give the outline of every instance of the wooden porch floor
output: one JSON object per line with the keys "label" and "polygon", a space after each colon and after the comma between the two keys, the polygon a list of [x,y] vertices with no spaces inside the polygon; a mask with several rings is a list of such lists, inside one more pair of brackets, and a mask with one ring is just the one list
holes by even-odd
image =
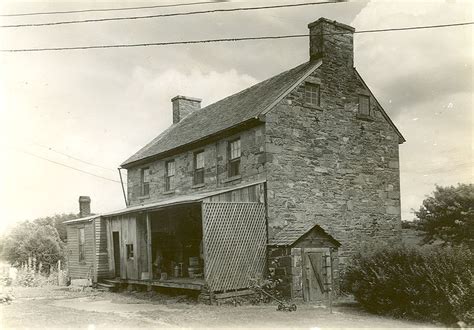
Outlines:
{"label": "wooden porch floor", "polygon": [[205,284],[205,279],[185,278],[172,278],[165,280],[152,280],[151,282],[147,280],[143,280],[123,279],[116,278],[114,279],[104,279],[104,282],[119,284],[132,284],[147,285],[151,283],[152,286],[182,289],[196,290],[201,291]]}

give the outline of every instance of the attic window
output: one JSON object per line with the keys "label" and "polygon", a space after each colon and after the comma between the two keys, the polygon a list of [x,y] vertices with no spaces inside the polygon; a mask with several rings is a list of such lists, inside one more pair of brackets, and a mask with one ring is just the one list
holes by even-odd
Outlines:
{"label": "attic window", "polygon": [[304,102],[307,104],[318,106],[320,105],[320,87],[318,84],[310,83],[305,83],[305,87]]}
{"label": "attic window", "polygon": [[194,154],[194,185],[203,184],[204,182],[204,151],[200,150],[202,151],[196,152]]}
{"label": "attic window", "polygon": [[232,177],[240,175],[240,170],[241,148],[241,143],[240,138],[234,140],[229,142],[228,148],[229,154],[229,177]]}
{"label": "attic window", "polygon": [[150,173],[150,170],[147,166],[146,168],[142,168],[141,171],[140,175],[141,177],[141,196],[148,196],[149,194]]}
{"label": "attic window", "polygon": [[362,117],[370,117],[370,97],[366,95],[359,95],[359,102],[358,115]]}
{"label": "attic window", "polygon": [[174,187],[175,166],[175,162],[174,160],[170,160],[165,163],[165,191],[170,191],[175,188]]}

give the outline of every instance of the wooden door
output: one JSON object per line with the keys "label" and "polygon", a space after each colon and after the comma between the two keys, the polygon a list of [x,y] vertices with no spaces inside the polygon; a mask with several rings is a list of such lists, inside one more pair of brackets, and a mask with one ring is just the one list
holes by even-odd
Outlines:
{"label": "wooden door", "polygon": [[114,260],[115,272],[115,277],[120,277],[120,238],[119,233],[118,231],[114,231],[112,236],[113,242]]}
{"label": "wooden door", "polygon": [[314,252],[312,251],[304,251],[303,255],[304,261],[304,281],[303,286],[304,292],[304,300],[310,302],[318,301],[322,301],[325,297],[325,291],[324,260],[325,256],[323,251]]}

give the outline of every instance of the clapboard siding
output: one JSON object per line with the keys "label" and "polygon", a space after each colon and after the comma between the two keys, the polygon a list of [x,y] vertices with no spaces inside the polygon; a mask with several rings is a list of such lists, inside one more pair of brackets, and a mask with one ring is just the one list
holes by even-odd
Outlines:
{"label": "clapboard siding", "polygon": [[109,271],[107,249],[107,241],[106,220],[102,218],[96,218],[95,221],[95,242],[96,264],[96,275],[97,279],[109,277]]}
{"label": "clapboard siding", "polygon": [[[80,223],[67,226],[68,267],[69,271],[69,276],[73,279],[93,277],[94,273],[93,269],[95,256],[94,253],[94,224],[93,220],[88,222]],[[85,257],[83,262],[79,262],[79,229],[84,227],[85,240],[84,244],[85,248]]]}
{"label": "clapboard siding", "polygon": [[[99,217],[90,221],[70,224],[67,225],[68,269],[69,267],[69,275],[72,279],[85,278],[90,278],[96,281],[101,278],[109,277],[106,231],[106,224],[104,219]],[[85,258],[84,262],[79,262],[79,228],[85,228]]]}

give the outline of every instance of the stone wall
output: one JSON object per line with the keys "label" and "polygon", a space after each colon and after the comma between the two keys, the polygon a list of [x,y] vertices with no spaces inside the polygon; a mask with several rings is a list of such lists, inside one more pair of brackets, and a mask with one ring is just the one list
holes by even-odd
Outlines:
{"label": "stone wall", "polygon": [[[264,145],[264,125],[262,124],[239,133],[189,151],[179,153],[172,157],[158,160],[129,169],[127,182],[128,186],[128,198],[130,205],[134,205],[168,199],[174,196],[210,191],[242,183],[248,183],[265,178],[264,167],[265,160]],[[240,136],[242,153],[241,160],[241,175],[233,178],[228,178],[228,141],[232,140]],[[195,186],[193,182],[194,168],[194,152],[204,149],[205,168],[204,185]],[[165,171],[165,162],[174,158],[176,167],[175,182],[175,189],[170,192],[165,191],[164,181]],[[151,179],[150,186],[150,192],[148,196],[141,196],[141,188],[140,184],[141,176],[140,169],[149,166]]]}
{"label": "stone wall", "polygon": [[304,103],[304,82],[294,90],[266,115],[266,164],[269,237],[290,223],[317,224],[341,243],[339,253],[341,265],[362,244],[372,241],[386,242],[390,239],[398,239],[401,227],[400,210],[399,162],[398,148],[399,136],[383,115],[372,96],[370,100],[372,114],[371,118],[359,118],[358,113],[358,94],[370,95],[359,79],[354,69],[345,65],[325,61],[306,81],[320,84],[320,106],[312,106]]}

